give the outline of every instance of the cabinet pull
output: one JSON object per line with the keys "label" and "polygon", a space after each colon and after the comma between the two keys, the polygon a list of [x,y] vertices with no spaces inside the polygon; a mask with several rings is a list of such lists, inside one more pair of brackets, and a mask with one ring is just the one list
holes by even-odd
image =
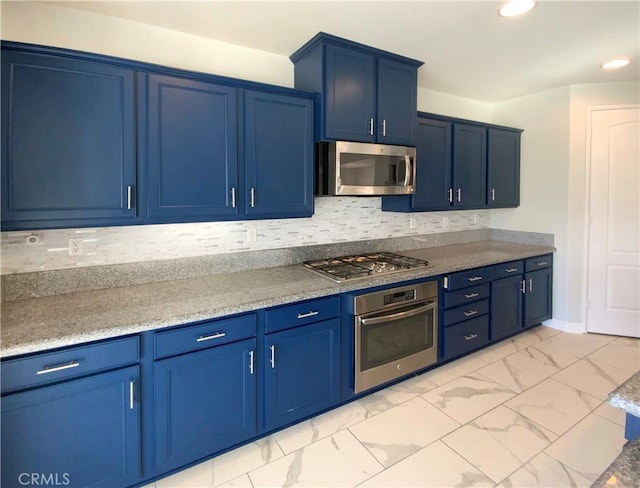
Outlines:
{"label": "cabinet pull", "polygon": [[480,293],[474,293],[476,292],[472,293],[465,294],[465,298],[470,299],[470,298],[474,298],[480,295],[478,294]]}
{"label": "cabinet pull", "polygon": [[543,266],[549,264],[545,261],[540,261],[542,262],[536,262],[536,265],[539,266]]}
{"label": "cabinet pull", "polygon": [[533,291],[532,286],[532,281],[534,280],[530,279],[529,280],[529,292],[532,292]]}
{"label": "cabinet pull", "polygon": [[460,202],[461,202],[461,188],[458,188],[457,193],[457,201]]}
{"label": "cabinet pull", "polygon": [[385,137],[386,137],[386,119],[383,119],[382,124],[382,136]]}
{"label": "cabinet pull", "polygon": [[197,342],[201,342],[219,338],[223,337],[227,334],[223,332],[217,332],[213,334],[208,336],[201,336],[196,339]]}
{"label": "cabinet pull", "polygon": [[36,375],[46,374],[77,367],[81,364],[77,361],[73,360],[69,362],[64,364],[50,366],[46,366],[44,369],[37,371]]}
{"label": "cabinet pull", "polygon": [[495,188],[492,188],[491,193],[492,202],[493,201],[495,201]]}
{"label": "cabinet pull", "polygon": [[250,190],[250,207],[255,207],[255,189],[253,186]]}
{"label": "cabinet pull", "polygon": [[231,207],[234,208],[236,207],[236,189],[237,188],[233,187],[231,189]]}
{"label": "cabinet pull", "polygon": [[275,367],[275,347],[276,346],[272,345],[270,347],[270,354],[271,352],[270,359],[270,363],[273,370]]}
{"label": "cabinet pull", "polygon": [[127,209],[130,210],[132,209],[133,203],[133,187],[132,185],[128,185],[127,188]]}
{"label": "cabinet pull", "polygon": [[134,393],[135,381],[131,380],[129,384],[129,395],[130,397],[129,402],[129,406],[130,410],[134,410]]}
{"label": "cabinet pull", "polygon": [[471,310],[467,312],[464,312],[465,317],[470,317],[475,315],[479,312],[476,310]]}
{"label": "cabinet pull", "polygon": [[249,365],[250,374],[253,375],[254,373],[254,351],[252,350],[250,351],[249,352],[249,356],[250,360]]}
{"label": "cabinet pull", "polygon": [[518,271],[518,268],[509,268],[505,269],[505,272],[510,273]]}
{"label": "cabinet pull", "polygon": [[521,290],[522,294],[525,294],[526,292],[526,280],[522,280],[521,283]]}
{"label": "cabinet pull", "polygon": [[475,277],[470,277],[469,276],[468,281],[473,282],[484,279],[480,276],[473,276]]}
{"label": "cabinet pull", "polygon": [[464,337],[466,341],[472,340],[478,337],[478,335],[476,334],[471,334],[468,336],[465,335]]}
{"label": "cabinet pull", "polygon": [[374,134],[374,118],[370,118],[369,125],[369,134],[373,136]]}
{"label": "cabinet pull", "polygon": [[317,311],[310,311],[310,312],[302,314],[301,313],[297,314],[297,318],[300,319],[311,317],[318,315],[320,313]]}
{"label": "cabinet pull", "polygon": [[448,197],[449,203],[453,203],[453,190],[451,187],[448,191]]}

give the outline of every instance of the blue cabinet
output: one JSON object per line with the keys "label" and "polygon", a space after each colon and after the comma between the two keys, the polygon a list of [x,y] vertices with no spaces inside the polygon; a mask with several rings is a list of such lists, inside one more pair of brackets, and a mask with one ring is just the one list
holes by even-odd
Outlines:
{"label": "blue cabinet", "polygon": [[504,278],[493,281],[491,285],[491,340],[497,340],[512,335],[522,329],[523,321],[523,309],[522,274],[517,275]]}
{"label": "blue cabinet", "polygon": [[520,149],[521,131],[492,128],[488,128],[487,138],[487,206],[492,207],[518,207],[520,198]]}
{"label": "blue cabinet", "polygon": [[524,289],[525,289],[524,302],[524,327],[530,327],[538,324],[545,320],[551,319],[552,315],[552,255],[545,255],[525,260]]}
{"label": "blue cabinet", "polygon": [[487,129],[479,126],[453,123],[453,207],[457,209],[474,208],[483,208],[486,204],[486,139]]}
{"label": "blue cabinet", "polygon": [[233,194],[238,188],[237,94],[237,88],[184,78],[152,74],[147,76],[146,130],[141,133],[146,139],[148,186],[148,216],[155,219],[182,220],[214,220],[219,217],[236,215],[238,211]]}
{"label": "blue cabinet", "polygon": [[244,441],[256,435],[257,430],[256,409],[256,373],[254,361],[257,340],[253,338],[156,361],[154,366],[155,388],[154,398],[155,418],[155,468],[159,473],[197,460]]}
{"label": "blue cabinet", "polygon": [[135,83],[133,70],[93,61],[7,50],[2,51],[2,230],[91,225],[134,222],[136,215]]}
{"label": "blue cabinet", "polygon": [[319,33],[291,56],[295,66],[295,88],[319,92],[321,99],[317,140],[341,140],[414,146],[416,137],[417,83],[417,69],[424,63],[376,49],[323,33]]}
{"label": "blue cabinet", "polygon": [[79,487],[91,486],[108,488],[131,485],[140,478],[140,408],[137,365],[126,368],[3,396],[1,411],[2,461],[2,487],[34,486],[31,475],[41,476],[40,481],[49,479],[48,485]]}

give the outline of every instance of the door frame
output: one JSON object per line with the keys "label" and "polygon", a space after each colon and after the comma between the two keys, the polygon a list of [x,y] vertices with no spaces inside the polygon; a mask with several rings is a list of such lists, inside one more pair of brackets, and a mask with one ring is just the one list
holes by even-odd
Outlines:
{"label": "door frame", "polygon": [[584,332],[589,333],[589,287],[591,271],[589,268],[589,260],[591,248],[590,231],[591,213],[591,181],[592,167],[591,144],[592,120],[595,112],[625,109],[640,109],[640,104],[620,104],[617,105],[588,106],[586,116],[585,151],[585,192],[584,196],[585,204],[585,213],[583,225],[583,234],[586,242],[584,254],[582,258],[583,268],[585,270],[583,283],[580,292],[583,305],[582,310],[584,318]]}

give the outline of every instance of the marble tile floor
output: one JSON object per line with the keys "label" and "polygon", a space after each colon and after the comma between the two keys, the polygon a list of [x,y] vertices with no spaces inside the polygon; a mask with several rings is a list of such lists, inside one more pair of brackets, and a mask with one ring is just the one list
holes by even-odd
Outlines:
{"label": "marble tile floor", "polygon": [[153,483],[148,488],[233,487],[468,487],[483,486],[505,488],[542,487],[589,487],[621,451],[624,443],[624,412],[607,405],[607,394],[640,369],[640,340],[593,334],[578,335],[565,333],[541,326],[432,371],[408,380]]}

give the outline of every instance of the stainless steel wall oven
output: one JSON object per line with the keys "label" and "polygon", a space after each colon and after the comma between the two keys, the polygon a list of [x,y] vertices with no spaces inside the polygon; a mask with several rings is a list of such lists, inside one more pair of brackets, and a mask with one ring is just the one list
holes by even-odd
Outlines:
{"label": "stainless steel wall oven", "polygon": [[437,325],[437,281],[422,283],[394,288],[354,297],[355,331],[354,392],[358,393],[429,366],[437,361],[438,348]]}

